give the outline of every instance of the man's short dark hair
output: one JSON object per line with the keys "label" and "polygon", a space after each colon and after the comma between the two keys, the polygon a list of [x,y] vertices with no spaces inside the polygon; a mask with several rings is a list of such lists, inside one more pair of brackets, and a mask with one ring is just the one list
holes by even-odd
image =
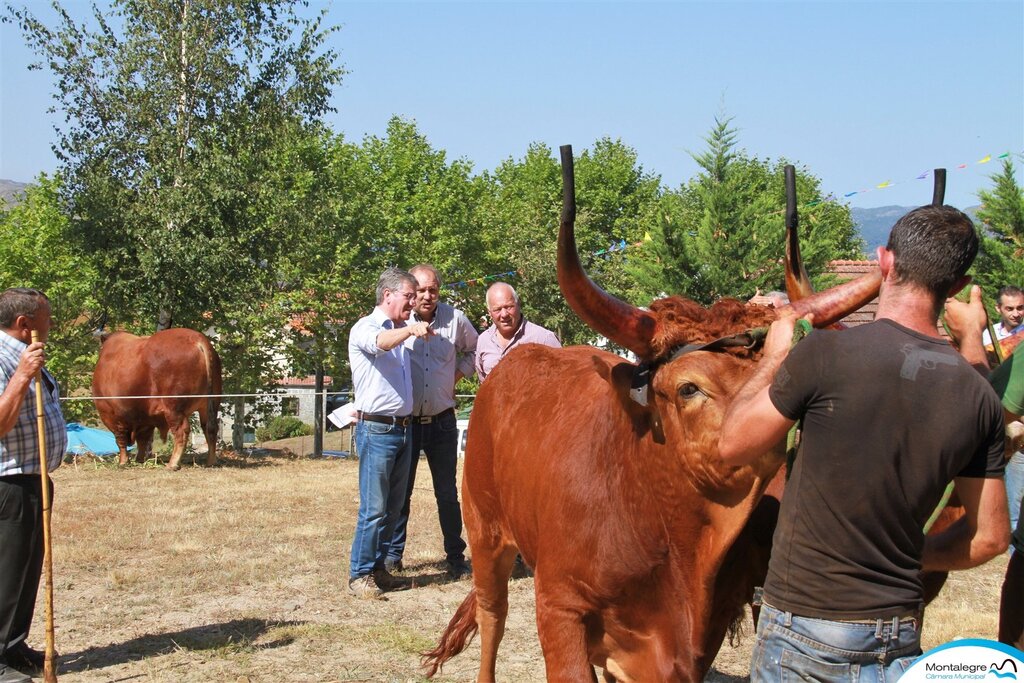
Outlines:
{"label": "man's short dark hair", "polygon": [[997,293],[996,299],[997,305],[1002,305],[1002,298],[1005,296],[1011,296],[1013,297],[1024,296],[1024,290],[1017,286],[1011,285],[1007,285],[1000,288]]}
{"label": "man's short dark hair", "polygon": [[974,224],[966,214],[951,206],[926,205],[913,210],[900,218],[892,228],[886,248],[893,253],[895,274],[899,282],[915,284],[928,290],[939,300],[948,296],[953,285],[965,275],[978,252],[979,240]]}
{"label": "man's short dark hair", "polygon": [[32,316],[37,312],[44,302],[48,302],[48,297],[41,291],[30,288],[9,288],[0,293],[0,328],[11,329],[18,316]]}

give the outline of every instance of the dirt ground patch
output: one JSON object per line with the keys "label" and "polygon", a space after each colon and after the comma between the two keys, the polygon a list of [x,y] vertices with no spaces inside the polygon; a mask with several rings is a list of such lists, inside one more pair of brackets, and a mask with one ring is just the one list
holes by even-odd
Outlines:
{"label": "dirt ground patch", "polygon": [[[54,473],[56,497],[53,510],[55,613],[60,680],[66,683],[105,681],[262,682],[423,681],[418,653],[432,647],[471,584],[446,581],[436,511],[428,476],[417,478],[405,572],[417,581],[414,590],[391,594],[387,601],[359,601],[346,594],[348,558],[358,501],[356,461],[346,459],[307,460],[302,443],[289,443],[290,455],[265,449],[247,458],[227,457],[216,468],[186,467],[177,473],[140,465],[122,469],[84,461],[65,465]],[[1001,558],[980,569],[957,574],[926,620],[925,647],[931,647],[956,637],[994,637],[999,586],[1006,559]],[[544,670],[534,622],[533,581],[528,578],[511,581],[509,622],[499,657],[500,681],[543,681]],[[746,681],[752,635],[750,626],[740,645],[724,647],[708,680],[720,683]],[[475,677],[479,651],[477,643],[451,661],[437,681],[469,681]],[[41,599],[30,642],[42,648],[44,637]],[[325,447],[343,451],[345,434],[332,434]]]}

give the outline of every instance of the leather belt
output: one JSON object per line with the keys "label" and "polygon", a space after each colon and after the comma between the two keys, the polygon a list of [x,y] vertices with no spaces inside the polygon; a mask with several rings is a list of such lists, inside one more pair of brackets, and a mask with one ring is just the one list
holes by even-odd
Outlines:
{"label": "leather belt", "polygon": [[402,427],[406,427],[410,424],[411,416],[401,416],[379,415],[366,413],[361,411],[357,411],[357,416],[359,420],[367,421],[386,424],[391,424]]}
{"label": "leather belt", "polygon": [[[879,622],[891,622],[895,621],[900,622],[913,621],[920,623],[923,613],[923,608],[918,610],[897,615],[880,618],[856,618],[844,619],[840,618],[806,617],[793,613],[793,616],[803,618],[818,619],[842,623],[875,625]],[[777,607],[762,599],[762,604],[781,612],[787,611]]]}
{"label": "leather belt", "polygon": [[430,424],[436,420],[438,420],[449,414],[454,414],[454,408],[449,408],[433,416],[412,416],[412,422],[415,424]]}

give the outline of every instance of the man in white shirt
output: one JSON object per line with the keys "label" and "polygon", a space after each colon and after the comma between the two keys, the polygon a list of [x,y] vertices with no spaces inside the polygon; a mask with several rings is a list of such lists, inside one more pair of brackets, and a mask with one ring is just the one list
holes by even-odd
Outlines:
{"label": "man in white shirt", "polygon": [[[997,294],[997,307],[1000,317],[1000,321],[993,325],[997,341],[1006,338],[1015,332],[1024,322],[1024,292],[1018,286],[1008,285],[1001,288]],[[985,346],[992,346],[992,340],[989,331],[985,328],[982,341]]]}
{"label": "man in white shirt", "polygon": [[433,334],[426,322],[407,324],[415,299],[416,280],[407,271],[389,267],[379,278],[376,293],[377,304],[372,313],[358,321],[351,329],[348,346],[358,420],[355,429],[356,446],[359,457],[359,484],[360,502],[350,559],[349,592],[361,598],[379,598],[386,591],[408,587],[408,582],[391,576],[385,567],[388,548],[405,496],[411,454],[410,427],[413,398],[410,361],[404,343],[411,337],[423,338]]}

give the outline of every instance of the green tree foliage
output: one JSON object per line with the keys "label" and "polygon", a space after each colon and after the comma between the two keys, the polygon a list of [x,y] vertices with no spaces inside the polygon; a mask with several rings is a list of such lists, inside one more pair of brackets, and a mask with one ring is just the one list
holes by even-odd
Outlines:
{"label": "green tree foliage", "polygon": [[[706,305],[724,296],[749,297],[759,290],[784,289],[783,263],[785,226],[784,221],[785,196],[783,174],[787,160],[772,161],[749,157],[737,147],[737,133],[728,118],[718,118],[706,139],[708,146],[704,152],[692,155],[702,171],[676,191],[667,193],[661,199],[658,212],[642,250],[627,265],[627,271],[637,280],[637,297],[651,299],[666,294],[681,294]],[[797,180],[802,255],[813,282],[819,287],[829,281],[823,274],[830,259],[858,258],[862,248],[847,207],[822,197],[818,180],[805,169],[798,169]]]}
{"label": "green tree foliage", "polygon": [[385,137],[367,136],[360,150],[375,213],[373,233],[369,235],[380,263],[388,263],[407,268],[419,262],[430,262],[445,276],[457,276],[480,251],[478,236],[473,228],[472,219],[478,191],[470,180],[472,165],[465,160],[448,161],[445,151],[434,149],[414,123],[395,116],[389,121]]}
{"label": "green tree foliage", "polygon": [[288,153],[296,136],[310,135],[327,109],[331,90],[342,76],[319,19],[301,19],[291,1],[198,0],[158,3],[115,0],[106,12],[95,8],[89,25],[79,24],[55,1],[60,21],[55,28],[44,26],[26,9],[8,10],[58,82],[55,98],[67,117],[58,141],[72,236],[95,260],[102,279],[104,303],[121,322],[145,328],[177,325],[201,327],[218,319],[226,301],[254,301],[266,293],[278,257],[289,247],[289,231],[275,221],[278,203],[289,194],[294,177],[277,163]]}
{"label": "green tree foliage", "polygon": [[1013,160],[1008,158],[1003,161],[1002,172],[992,175],[993,189],[980,191],[978,196],[983,205],[976,214],[983,227],[980,253],[974,265],[975,281],[981,285],[994,312],[995,292],[1005,284],[1024,286],[1024,188],[1016,180]]}
{"label": "green tree foliage", "polygon": [[[283,263],[282,280],[286,285],[289,310],[299,324],[290,326],[294,340],[292,360],[296,367],[312,371],[319,365],[333,375],[347,376],[347,334],[355,320],[369,312],[375,304],[376,278],[390,264],[408,268],[420,262],[431,262],[445,279],[456,279],[475,267],[474,260],[480,251],[478,235],[471,222],[479,188],[470,179],[471,166],[465,161],[448,162],[445,153],[433,148],[412,122],[396,117],[390,120],[385,137],[368,136],[358,147],[338,137],[325,138],[319,149],[308,149],[309,158],[318,157],[318,161],[307,164],[303,191],[301,238]],[[452,301],[451,290],[445,290],[445,299]]]}
{"label": "green tree foliage", "polygon": [[[561,172],[559,162],[545,145],[533,144],[521,160],[508,159],[484,180],[491,187],[482,202],[478,221],[485,236],[488,273],[515,271],[516,277],[508,279],[521,295],[525,314],[536,322],[557,331],[564,344],[581,343],[593,339],[593,332],[583,325],[565,303],[558,286],[555,263],[562,196]],[[577,203],[576,235],[578,248],[585,267],[592,278],[615,295],[625,297],[628,283],[622,272],[623,247],[639,241],[655,216],[660,190],[660,178],[645,171],[638,163],[636,151],[617,140],[605,138],[578,154],[575,163]],[[481,298],[480,314],[486,311]]]}
{"label": "green tree foliage", "polygon": [[[53,320],[47,346],[47,367],[61,383],[62,392],[64,396],[87,391],[98,354],[99,344],[92,334],[95,324],[94,316],[97,310],[95,296],[98,280],[96,270],[76,245],[66,239],[68,221],[59,204],[60,180],[43,175],[26,188],[23,200],[13,207],[0,213],[0,280],[2,287],[32,287],[45,292],[51,301]],[[96,416],[91,403],[71,400],[63,405],[65,416],[73,420]]]}

